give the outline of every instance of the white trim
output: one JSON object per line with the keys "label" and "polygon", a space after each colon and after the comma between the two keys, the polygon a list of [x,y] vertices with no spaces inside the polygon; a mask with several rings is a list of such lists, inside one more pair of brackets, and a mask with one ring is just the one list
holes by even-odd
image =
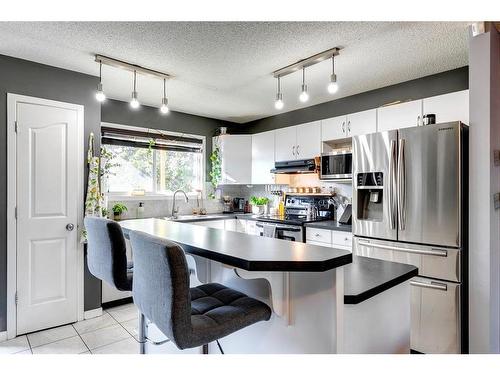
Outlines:
{"label": "white trim", "polygon": [[[9,93],[7,97],[7,339],[15,338],[17,334],[17,312],[15,302],[15,297],[17,281],[17,266],[16,261],[17,251],[16,232],[17,220],[15,220],[15,209],[17,200],[16,193],[17,163],[16,140],[15,123],[17,114],[16,109],[18,102],[25,102],[75,110],[78,114],[78,162],[79,166],[78,181],[78,194],[80,203],[77,210],[78,219],[77,223],[79,228],[83,227],[84,191],[84,134],[84,106],[75,104],[56,101]],[[77,250],[77,299],[77,320],[84,320],[84,256],[83,245],[79,241],[79,236],[77,236],[78,243]]]}
{"label": "white trim", "polygon": [[3,342],[7,340],[7,331],[4,331],[0,332],[0,342]]}
{"label": "white trim", "polygon": [[84,318],[85,320],[90,319],[101,316],[103,315],[103,311],[102,307],[96,309],[85,311],[84,314]]}

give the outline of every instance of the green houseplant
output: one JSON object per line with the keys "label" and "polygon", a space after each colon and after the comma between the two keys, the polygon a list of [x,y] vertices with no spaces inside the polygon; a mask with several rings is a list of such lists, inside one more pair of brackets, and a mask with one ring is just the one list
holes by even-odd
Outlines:
{"label": "green houseplant", "polygon": [[114,219],[118,221],[121,220],[122,216],[122,214],[128,210],[127,206],[121,203],[117,203],[113,205],[112,210],[114,215]]}
{"label": "green houseplant", "polygon": [[215,189],[216,190],[221,179],[221,168],[220,151],[220,147],[216,146],[210,156],[211,166],[211,170],[209,174],[210,176],[210,181],[212,186],[214,190],[214,192],[209,195],[210,199],[215,199]]}
{"label": "green houseplant", "polygon": [[259,197],[253,196],[250,198],[250,202],[252,205],[252,213],[261,215],[266,213],[266,209],[269,202],[269,198],[265,197]]}

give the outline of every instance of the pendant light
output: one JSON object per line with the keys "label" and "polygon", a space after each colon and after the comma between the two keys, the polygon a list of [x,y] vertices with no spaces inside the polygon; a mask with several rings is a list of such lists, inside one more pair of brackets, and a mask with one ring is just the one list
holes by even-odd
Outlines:
{"label": "pendant light", "polygon": [[330,78],[330,82],[327,87],[328,92],[331,94],[335,94],[338,90],[337,78],[335,72],[335,68],[334,61],[335,55],[333,55],[332,58],[332,73]]}
{"label": "pendant light", "polygon": [[302,70],[303,76],[301,89],[301,93],[299,97],[299,100],[302,102],[307,102],[309,98],[309,95],[307,91],[307,86],[305,83],[305,67],[303,67]]}
{"label": "pendant light", "polygon": [[98,102],[102,102],[105,101],[106,97],[105,93],[103,92],[102,83],[102,62],[100,62],[99,73],[99,82],[97,88],[97,90],[95,95],[96,99]]}
{"label": "pendant light", "polygon": [[166,80],[164,77],[163,84],[163,93],[162,104],[160,108],[160,112],[163,114],[165,114],[169,113],[168,102],[167,96],[166,93]]}
{"label": "pendant light", "polygon": [[282,92],[281,91],[280,80],[280,76],[278,76],[277,79],[277,92],[276,96],[275,105],[274,103],[276,109],[279,110],[283,109],[284,105]]}
{"label": "pendant light", "polygon": [[130,102],[130,106],[134,109],[135,109],[139,108],[140,104],[138,100],[138,95],[136,89],[136,72],[134,69],[134,75],[133,88],[132,97]]}

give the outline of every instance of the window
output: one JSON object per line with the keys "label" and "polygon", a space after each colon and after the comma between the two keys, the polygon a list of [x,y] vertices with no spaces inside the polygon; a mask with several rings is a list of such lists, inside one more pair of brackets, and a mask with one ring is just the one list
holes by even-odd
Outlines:
{"label": "window", "polygon": [[129,193],[134,190],[143,190],[147,193],[154,194],[172,194],[176,189],[181,189],[190,194],[202,189],[204,173],[203,138],[184,135],[175,135],[170,133],[135,131],[129,129],[102,127],[102,139],[103,146],[112,156],[110,160],[111,168],[106,184],[108,193]]}

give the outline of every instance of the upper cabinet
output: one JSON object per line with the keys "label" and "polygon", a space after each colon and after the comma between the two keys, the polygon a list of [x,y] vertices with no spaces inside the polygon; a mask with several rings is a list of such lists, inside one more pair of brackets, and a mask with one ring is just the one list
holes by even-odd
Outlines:
{"label": "upper cabinet", "polygon": [[372,109],[343,116],[340,116],[327,119],[321,121],[321,138],[323,142],[341,139],[359,135],[373,133],[377,131],[377,113],[376,109]]}
{"label": "upper cabinet", "polygon": [[299,159],[308,159],[316,157],[320,154],[321,137],[320,136],[321,133],[320,122],[318,121],[308,123],[286,128],[277,129],[275,132],[275,161],[283,161]]}
{"label": "upper cabinet", "polygon": [[460,121],[465,124],[469,124],[469,90],[465,90],[456,92],[432,97],[423,99],[423,114],[436,114],[436,123],[441,123],[455,121]]}
{"label": "upper cabinet", "polygon": [[377,109],[368,110],[347,115],[347,131],[349,137],[366,134],[375,133],[377,130]]}
{"label": "upper cabinet", "polygon": [[252,162],[252,135],[221,135],[216,140],[220,146],[221,169],[221,184],[251,184]]}
{"label": "upper cabinet", "polygon": [[275,131],[268,131],[252,135],[252,171],[251,180],[252,184],[273,184],[275,181],[275,175],[269,172],[274,167],[275,159]]}
{"label": "upper cabinet", "polygon": [[377,131],[381,132],[401,128],[411,127],[421,125],[422,109],[422,100],[417,100],[399,104],[378,108],[377,113],[378,116],[377,121]]}

